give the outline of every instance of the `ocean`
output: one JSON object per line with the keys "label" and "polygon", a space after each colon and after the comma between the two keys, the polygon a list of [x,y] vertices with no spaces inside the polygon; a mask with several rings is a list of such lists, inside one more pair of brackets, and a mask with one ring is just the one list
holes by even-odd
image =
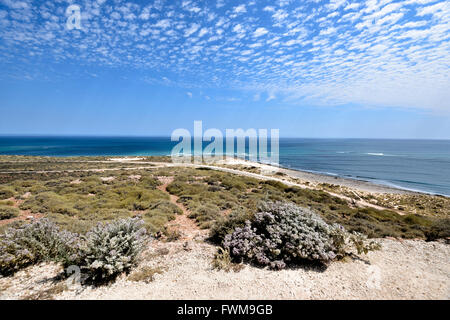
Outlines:
{"label": "ocean", "polygon": [[[345,139],[322,139],[280,138],[280,165],[287,168],[368,181],[378,184],[386,185],[410,190],[450,196],[450,140],[409,140]],[[176,143],[165,137],[38,137],[0,136],[0,155],[59,156],[63,157],[72,156],[129,156],[170,155],[172,148]]]}

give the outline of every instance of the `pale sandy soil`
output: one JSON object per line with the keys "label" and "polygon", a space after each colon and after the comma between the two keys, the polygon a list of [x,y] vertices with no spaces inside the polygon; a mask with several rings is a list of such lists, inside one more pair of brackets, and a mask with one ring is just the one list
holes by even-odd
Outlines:
{"label": "pale sandy soil", "polygon": [[[211,262],[216,248],[198,239],[190,242],[190,250],[185,250],[182,242],[168,243],[154,242],[140,266],[151,266],[165,269],[164,273],[156,275],[151,283],[129,281],[125,275],[120,278],[112,285],[95,288],[91,287],[70,286],[61,293],[53,295],[55,299],[264,299],[450,299],[450,246],[442,243],[417,241],[380,240],[384,248],[380,251],[372,252],[358,260],[332,263],[326,270],[297,268],[280,271],[272,271],[246,265],[240,272],[226,272],[212,269]],[[57,291],[62,283],[51,280],[62,270],[54,265],[39,265],[24,270],[9,278],[0,278],[0,299],[15,299],[47,297],[41,293]],[[158,254],[160,247],[170,249],[168,254]]]}

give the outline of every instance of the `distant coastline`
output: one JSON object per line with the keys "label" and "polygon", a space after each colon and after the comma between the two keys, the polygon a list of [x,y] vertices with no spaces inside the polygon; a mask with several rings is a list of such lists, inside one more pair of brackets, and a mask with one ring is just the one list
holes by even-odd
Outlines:
{"label": "distant coastline", "polygon": [[[280,138],[280,166],[287,170],[291,170],[308,174],[315,174],[328,183],[336,183],[337,179],[343,179],[343,184],[351,184],[355,181],[376,185],[378,189],[401,190],[401,192],[416,192],[428,194],[450,196],[450,140],[410,140],[388,139],[323,139],[301,138]],[[170,155],[172,149],[177,142],[172,142],[169,137],[98,137],[28,136],[0,136],[0,155],[17,155],[62,157],[79,156],[165,156]]]}
{"label": "distant coastline", "polygon": [[378,181],[370,181],[353,177],[346,177],[333,173],[327,173],[308,171],[310,170],[297,169],[280,166],[281,172],[286,172],[290,175],[295,177],[304,178],[307,180],[313,180],[322,183],[335,184],[352,188],[360,189],[368,192],[383,193],[410,194],[418,194],[435,195],[447,197],[450,197],[450,195],[434,193],[430,192],[413,189],[390,184],[389,182]]}

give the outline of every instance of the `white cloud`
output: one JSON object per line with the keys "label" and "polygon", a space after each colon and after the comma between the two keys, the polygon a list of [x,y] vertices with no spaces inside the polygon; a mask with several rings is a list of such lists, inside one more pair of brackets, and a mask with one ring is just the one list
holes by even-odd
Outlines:
{"label": "white cloud", "polygon": [[271,92],[268,92],[268,96],[266,100],[266,102],[271,101],[275,99],[276,99],[275,93],[273,91],[269,91]]}
{"label": "white cloud", "polygon": [[195,33],[200,27],[200,25],[195,23],[193,23],[190,27],[186,29],[184,33],[185,37],[188,37]]}
{"label": "white cloud", "polygon": [[240,5],[234,8],[234,12],[237,13],[243,13],[247,12],[246,8],[247,7],[243,4]]}
{"label": "white cloud", "polygon": [[[58,68],[44,68],[36,62],[44,55],[54,63],[134,70],[155,73],[153,82],[167,85],[193,87],[212,86],[250,90],[250,100],[255,92],[266,92],[269,102],[284,95],[318,104],[361,103],[372,105],[435,108],[445,105],[450,108],[449,86],[450,34],[450,3],[443,0],[292,1],[278,0],[270,2],[251,1],[240,5],[231,2],[182,0],[179,7],[171,1],[155,0],[149,5],[136,1],[104,1],[78,0],[83,10],[83,31],[75,30],[69,32],[64,25],[66,1],[0,0],[2,7],[0,13],[0,58],[2,65],[2,80],[27,75],[33,78],[48,77],[59,72]],[[177,74],[177,80],[163,81],[160,74]]]}
{"label": "white cloud", "polygon": [[10,0],[1,0],[0,3],[1,3],[8,7],[12,9],[25,9],[29,7],[28,3],[24,1]]}
{"label": "white cloud", "polygon": [[171,25],[171,21],[168,19],[162,19],[164,20],[159,20],[155,25],[155,27],[166,29],[170,27]]}
{"label": "white cloud", "polygon": [[259,37],[264,35],[268,33],[267,29],[264,28],[264,27],[260,27],[256,29],[253,34],[255,37]]}

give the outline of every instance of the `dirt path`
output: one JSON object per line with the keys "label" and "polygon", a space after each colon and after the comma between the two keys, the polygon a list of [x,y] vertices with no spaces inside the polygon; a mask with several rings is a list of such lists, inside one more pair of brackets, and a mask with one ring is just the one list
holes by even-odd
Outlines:
{"label": "dirt path", "polygon": [[206,231],[199,229],[194,220],[193,220],[188,217],[190,213],[188,209],[182,204],[178,202],[179,198],[175,195],[170,194],[167,190],[168,185],[173,182],[174,178],[172,177],[158,177],[158,180],[163,184],[159,186],[158,185],[158,189],[168,194],[172,203],[182,210],[182,214],[176,216],[175,220],[169,222],[168,227],[169,230],[175,231],[179,232],[180,236],[179,241],[190,241],[194,239],[199,236],[205,235]]}

